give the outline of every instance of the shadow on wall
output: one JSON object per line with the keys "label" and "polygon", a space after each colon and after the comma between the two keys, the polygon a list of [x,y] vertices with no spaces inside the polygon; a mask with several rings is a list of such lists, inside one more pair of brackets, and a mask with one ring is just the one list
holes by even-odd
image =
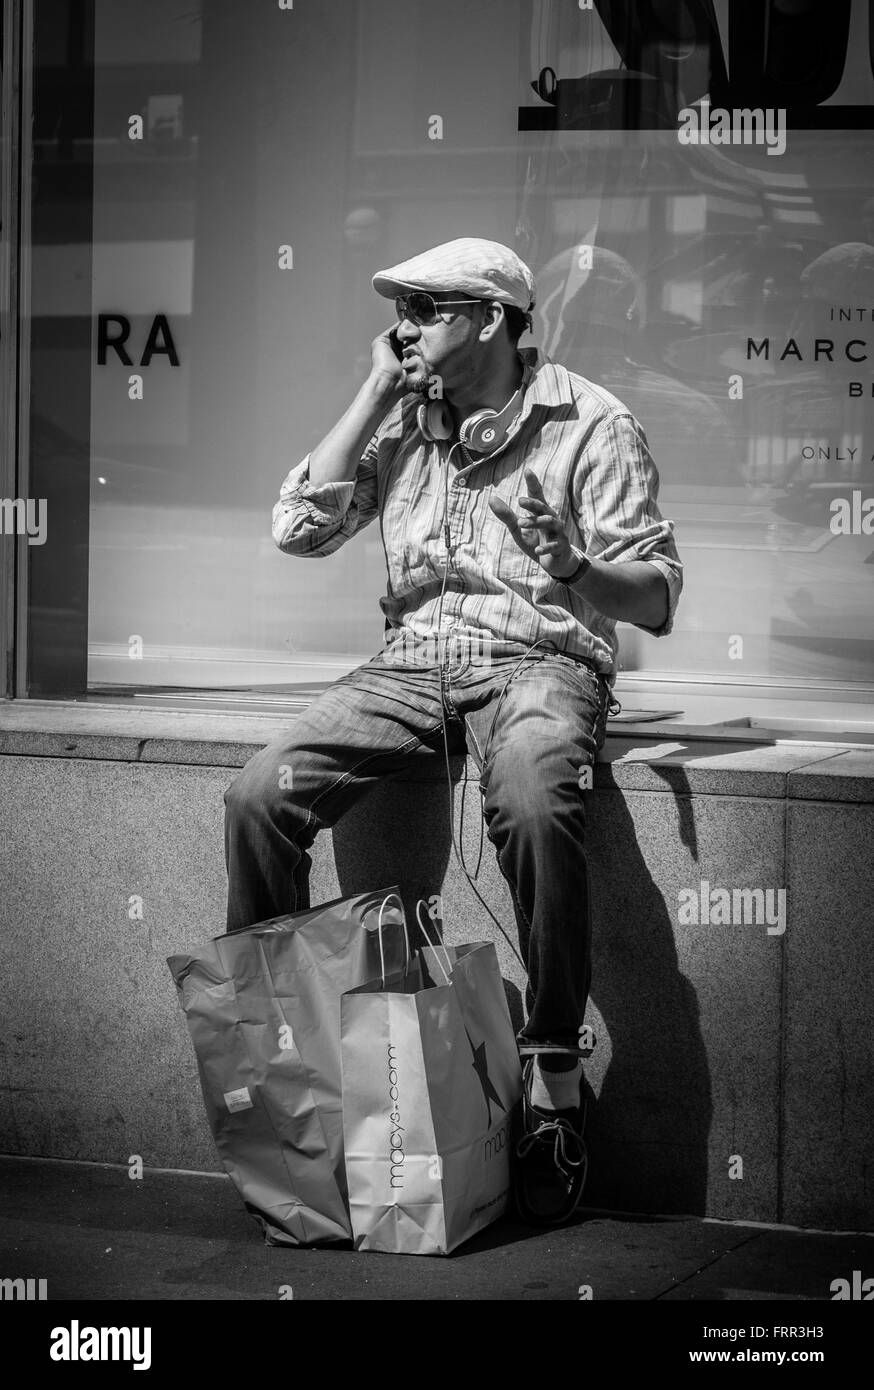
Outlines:
{"label": "shadow on wall", "polygon": [[[620,791],[596,794],[597,813],[589,817],[588,844],[594,918],[592,1003],[601,1015],[611,1047],[597,1101],[590,1109],[588,1131],[591,1165],[586,1201],[591,1206],[701,1215],[707,1210],[708,1144],[712,1114],[710,1078],[695,989],[680,970],[673,923],[637,840],[634,823]],[[586,1069],[593,1078],[599,1070],[598,1048]],[[691,814],[691,799],[678,797],[681,816]]]}
{"label": "shadow on wall", "polygon": [[[706,1211],[708,1142],[712,1110],[710,1081],[695,991],[680,970],[672,922],[637,841],[635,827],[621,792],[605,792],[589,799],[588,842],[593,908],[593,984],[589,1015],[601,1043],[585,1070],[600,1096],[590,1107],[588,1134],[591,1162],[585,1205],[648,1212],[702,1214]],[[398,882],[410,923],[415,921],[415,902],[439,890],[452,866],[446,791],[435,778],[424,797],[421,782],[400,781],[378,787],[359,802],[333,829],[334,858],[342,894]],[[509,925],[501,905],[506,891],[489,841],[484,845],[478,886],[488,904]],[[514,1028],[522,1026],[521,990],[503,973]],[[691,800],[679,797],[681,817],[691,815]],[[472,905],[476,902],[462,883],[456,891]],[[494,932],[479,928],[474,935],[494,939]],[[683,826],[683,840],[694,834],[694,827]]]}

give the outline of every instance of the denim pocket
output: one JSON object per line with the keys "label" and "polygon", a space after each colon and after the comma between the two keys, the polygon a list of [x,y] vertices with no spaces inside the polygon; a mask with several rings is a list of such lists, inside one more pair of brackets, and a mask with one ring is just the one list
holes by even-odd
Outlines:
{"label": "denim pocket", "polygon": [[588,664],[576,658],[563,653],[556,653],[548,652],[542,659],[547,665],[556,663],[565,668],[569,668],[578,674],[594,693],[600,707],[602,700],[602,694],[603,678]]}

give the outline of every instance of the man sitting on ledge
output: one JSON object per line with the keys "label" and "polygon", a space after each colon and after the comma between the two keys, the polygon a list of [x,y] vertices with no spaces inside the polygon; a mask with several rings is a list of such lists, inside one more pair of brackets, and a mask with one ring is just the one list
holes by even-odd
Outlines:
{"label": "man sitting on ledge", "polygon": [[273,537],[282,551],[301,557],[327,556],[379,516],[387,559],[386,649],[324,691],[279,739],[252,757],[225,794],[229,932],[308,906],[309,849],[319,829],[332,826],[370,786],[402,772],[415,756],[444,753],[444,718],[451,752],[470,750],[479,767],[487,831],[511,891],[522,956],[527,967],[523,1123],[515,1167],[516,1204],[527,1221],[549,1225],[567,1220],[580,1200],[584,1176],[581,1034],[590,981],[591,910],[582,788],[604,738],[616,668],[616,619],[658,635],[669,634],[683,579],[671,526],[657,508],[658,474],[639,423],[615,396],[519,343],[534,304],[533,274],[512,250],[495,242],[466,237],[438,246],[373,277],[376,292],[395,301],[398,323],[373,340],[371,372],[343,417],[284,481],[273,515]]}

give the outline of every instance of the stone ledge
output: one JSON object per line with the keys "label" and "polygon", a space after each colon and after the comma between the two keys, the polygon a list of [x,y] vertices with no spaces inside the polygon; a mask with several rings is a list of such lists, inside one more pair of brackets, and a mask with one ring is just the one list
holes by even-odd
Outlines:
{"label": "stone ledge", "polygon": [[13,756],[90,759],[134,762],[140,760],[141,752],[146,740],[141,738],[96,734],[74,734],[55,731],[0,730],[0,755]]}
{"label": "stone ledge", "polygon": [[[773,744],[713,741],[679,737],[673,740],[608,736],[595,768],[594,785],[596,789],[614,787],[624,790],[671,791],[675,793],[753,796],[779,799],[788,796],[788,775],[810,766],[816,766],[838,756],[840,750],[813,744]],[[874,799],[874,753],[869,754],[870,799]]]}
{"label": "stone ledge", "polygon": [[874,801],[874,750],[841,749],[831,758],[791,771],[788,780],[788,793],[792,798],[813,800],[868,803]]}
{"label": "stone ledge", "polygon": [[[722,740],[693,731],[678,732],[673,737],[609,733],[594,770],[594,788],[699,794],[864,803],[874,802],[874,750],[838,744],[750,741],[735,737]],[[210,767],[241,768],[256,751],[287,732],[296,714],[249,714],[128,708],[69,702],[0,701],[0,755]],[[443,782],[443,757],[426,755],[401,778],[407,782]],[[467,758],[466,775],[470,781],[479,776],[473,758]],[[464,776],[464,759],[452,758],[454,776]]]}

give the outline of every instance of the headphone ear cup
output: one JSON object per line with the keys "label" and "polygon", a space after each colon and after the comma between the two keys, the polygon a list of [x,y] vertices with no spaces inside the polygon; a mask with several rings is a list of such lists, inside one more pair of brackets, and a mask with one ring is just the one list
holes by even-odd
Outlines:
{"label": "headphone ear cup", "polygon": [[[475,412],[459,426],[459,439],[462,445],[471,452],[483,455],[493,452],[505,443],[509,432],[516,422],[520,413],[525,390],[531,377],[530,369],[526,368],[522,384],[503,408],[499,411],[485,409]],[[430,442],[449,439],[453,436],[453,420],[446,401],[441,398],[421,404],[417,411],[417,420],[419,429],[424,438]]]}
{"label": "headphone ear cup", "polygon": [[485,453],[499,444],[499,412],[485,409],[475,413],[464,422],[459,431],[459,437],[463,445],[474,452]]}
{"label": "headphone ear cup", "polygon": [[429,442],[450,438],[452,433],[452,422],[445,404],[442,400],[435,400],[419,407],[417,414],[417,420],[420,431]]}

